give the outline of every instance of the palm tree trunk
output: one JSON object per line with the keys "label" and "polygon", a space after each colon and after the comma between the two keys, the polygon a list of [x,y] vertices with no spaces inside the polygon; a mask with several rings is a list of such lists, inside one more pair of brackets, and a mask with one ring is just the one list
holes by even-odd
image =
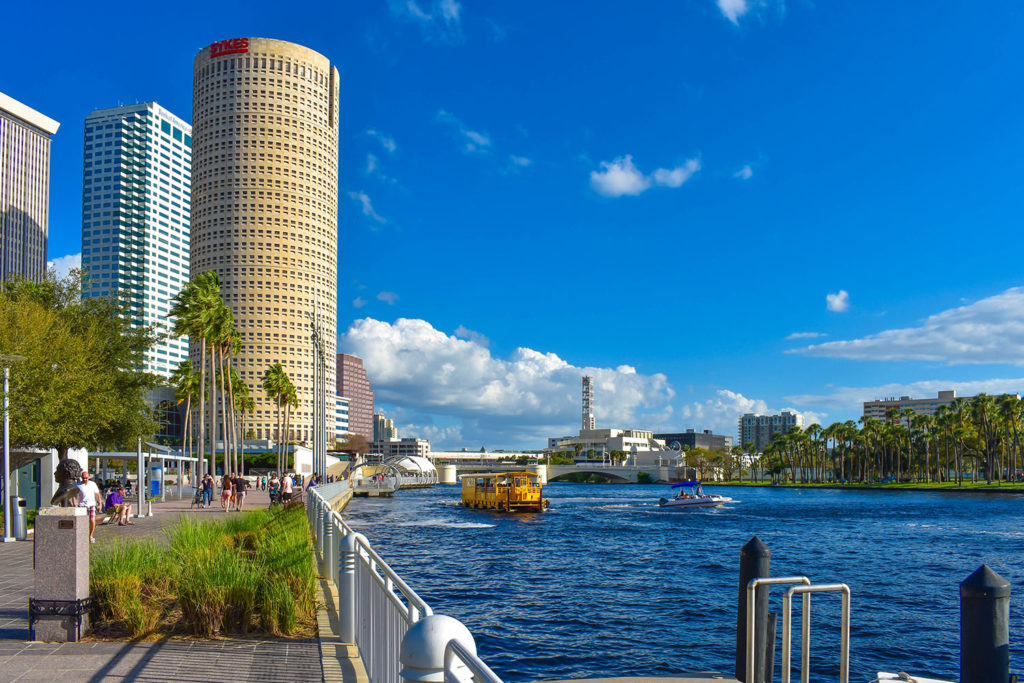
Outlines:
{"label": "palm tree trunk", "polygon": [[200,393],[199,430],[198,459],[199,469],[198,476],[202,477],[206,474],[205,451],[205,425],[206,403],[206,365],[205,361],[206,351],[206,341],[205,337],[200,340]]}
{"label": "palm tree trunk", "polygon": [[227,383],[224,372],[223,361],[223,345],[219,345],[216,350],[218,370],[221,378],[220,404],[221,410],[221,428],[223,447],[223,453],[224,471],[226,475],[230,470],[231,472],[229,458],[229,436],[228,427],[229,415],[226,406]]}

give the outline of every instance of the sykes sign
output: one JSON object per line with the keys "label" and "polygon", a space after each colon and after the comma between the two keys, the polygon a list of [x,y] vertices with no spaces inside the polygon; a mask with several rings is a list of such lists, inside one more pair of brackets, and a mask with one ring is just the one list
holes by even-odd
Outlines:
{"label": "sykes sign", "polygon": [[249,38],[237,38],[233,39],[215,42],[210,45],[210,57],[212,58],[224,55],[231,54],[244,53],[248,52],[249,42]]}

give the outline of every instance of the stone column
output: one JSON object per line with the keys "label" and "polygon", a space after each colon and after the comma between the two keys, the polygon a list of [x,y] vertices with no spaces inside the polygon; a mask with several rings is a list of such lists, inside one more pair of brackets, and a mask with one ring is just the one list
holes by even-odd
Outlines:
{"label": "stone column", "polygon": [[[89,521],[86,509],[77,507],[49,507],[41,510],[35,520],[34,549],[34,599],[42,600],[75,601],[89,597]],[[77,640],[77,620],[73,617],[52,616],[39,618],[35,625],[35,640],[48,642],[73,642]],[[82,617],[82,634],[88,628],[88,614]]]}

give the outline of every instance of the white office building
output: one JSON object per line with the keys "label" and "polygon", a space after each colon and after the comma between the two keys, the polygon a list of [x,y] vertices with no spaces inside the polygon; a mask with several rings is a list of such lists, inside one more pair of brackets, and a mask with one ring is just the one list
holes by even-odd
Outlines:
{"label": "white office building", "polygon": [[340,442],[344,437],[350,433],[349,428],[349,399],[341,396],[335,396],[335,439]]}
{"label": "white office building", "polygon": [[[154,102],[149,102],[94,111],[85,118],[82,244],[82,266],[86,276],[82,296],[116,298],[127,303],[132,321],[138,326],[152,325],[161,333],[169,332],[174,322],[168,318],[171,301],[189,279],[190,261],[192,126]],[[188,338],[162,338],[146,354],[143,370],[168,377],[180,362],[188,357]]]}

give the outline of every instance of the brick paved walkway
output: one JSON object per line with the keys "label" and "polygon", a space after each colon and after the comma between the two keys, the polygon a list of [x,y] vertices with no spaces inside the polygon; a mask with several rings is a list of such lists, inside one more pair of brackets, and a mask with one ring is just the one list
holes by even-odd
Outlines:
{"label": "brick paved walkway", "polygon": [[[28,601],[33,589],[32,556],[33,542],[0,543],[0,683],[65,680],[93,683],[101,681],[174,681],[178,683],[218,683],[222,681],[323,681],[320,647],[318,639],[278,639],[265,641],[248,639],[207,641],[169,640],[147,643],[116,642],[49,644],[28,642]],[[164,503],[153,503],[153,517],[133,519],[134,526],[99,525],[96,532],[97,545],[115,542],[125,536],[164,539],[163,529],[185,513],[200,518],[222,518],[226,515],[220,507],[190,510],[191,494],[178,501],[176,488],[174,494]],[[246,510],[269,505],[266,493],[249,491],[246,502]]]}

